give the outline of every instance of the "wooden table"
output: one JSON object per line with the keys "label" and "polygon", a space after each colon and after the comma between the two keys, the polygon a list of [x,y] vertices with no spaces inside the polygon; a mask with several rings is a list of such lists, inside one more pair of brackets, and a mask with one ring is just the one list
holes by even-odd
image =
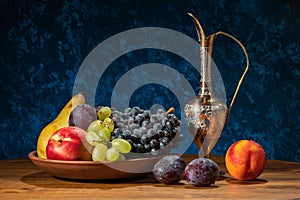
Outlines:
{"label": "wooden table", "polygon": [[[241,182],[233,180],[228,174],[213,185],[208,187],[194,187],[183,180],[177,185],[166,185],[156,182],[151,175],[144,179],[127,181],[89,182],[80,182],[57,179],[42,171],[38,168],[28,159],[16,159],[14,160],[4,160],[0,161],[0,199],[6,200],[15,199],[21,200],[28,199],[69,199],[81,199],[79,200],[92,199],[265,199],[286,199],[293,200],[300,199],[300,163],[271,160],[267,160],[267,165],[265,170],[258,180]],[[224,163],[224,157],[220,156],[213,156],[212,159],[218,163],[221,169],[225,170]],[[195,155],[184,155],[183,157],[187,162],[195,158]]]}

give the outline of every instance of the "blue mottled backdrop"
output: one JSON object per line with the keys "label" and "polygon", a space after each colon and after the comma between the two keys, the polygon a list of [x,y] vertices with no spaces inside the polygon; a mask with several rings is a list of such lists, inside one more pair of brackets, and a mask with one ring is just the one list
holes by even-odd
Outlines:
{"label": "blue mottled backdrop", "polygon": [[[230,0],[208,1],[152,1],[136,1],[130,0],[108,1],[79,0],[69,1],[48,0],[40,1],[27,0],[13,1],[5,0],[0,2],[0,102],[0,135],[0,159],[8,159],[26,157],[29,152],[35,149],[38,136],[42,128],[53,120],[72,95],[72,89],[77,72],[81,64],[90,51],[107,38],[125,30],[141,27],[163,27],[178,31],[196,39],[196,35],[194,25],[186,13],[191,12],[195,14],[209,35],[220,30],[230,33],[239,38],[248,50],[251,65],[222,136],[212,154],[224,155],[230,144],[241,139],[253,139],[265,148],[268,159],[278,159],[300,162],[300,121],[299,104],[300,92],[299,88],[300,68],[300,2],[292,0],[274,0],[236,1]],[[148,62],[158,62],[178,69],[197,91],[199,77],[183,60],[167,53],[149,49],[127,53],[113,63],[99,82],[96,103],[104,105],[109,104],[113,85],[126,69]],[[244,58],[240,48],[229,39],[223,38],[215,43],[213,57],[221,73],[225,83],[228,100],[232,97],[237,81],[243,70]],[[157,102],[167,107],[178,104],[171,91],[157,85],[149,85],[138,89],[134,94],[130,103],[143,107]],[[187,153],[196,153],[195,145],[188,147]]]}

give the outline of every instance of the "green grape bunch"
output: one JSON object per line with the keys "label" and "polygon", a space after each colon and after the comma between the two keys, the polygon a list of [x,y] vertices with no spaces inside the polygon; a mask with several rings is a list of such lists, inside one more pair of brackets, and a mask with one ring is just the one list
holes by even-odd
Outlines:
{"label": "green grape bunch", "polygon": [[98,119],[94,121],[88,126],[87,130],[86,139],[88,143],[95,147],[92,152],[92,160],[95,161],[106,161],[104,160],[110,161],[123,160],[126,158],[122,154],[130,153],[131,149],[131,144],[127,141],[123,139],[115,139],[110,142],[111,134],[114,129],[114,122],[110,117],[112,113],[110,107],[101,107],[97,112]]}

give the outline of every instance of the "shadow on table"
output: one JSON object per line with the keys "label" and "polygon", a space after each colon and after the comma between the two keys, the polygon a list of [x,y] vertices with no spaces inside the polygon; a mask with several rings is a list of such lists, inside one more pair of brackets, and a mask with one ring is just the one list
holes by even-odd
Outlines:
{"label": "shadow on table", "polygon": [[[21,181],[27,184],[39,187],[46,188],[72,188],[91,189],[95,188],[105,190],[120,188],[133,187],[142,185],[146,185],[157,187],[183,187],[191,189],[199,189],[199,187],[195,187],[191,185],[180,182],[174,185],[165,185],[159,182],[150,174],[143,176],[145,177],[140,177],[128,179],[114,180],[78,180],[66,179],[54,177],[49,174],[45,172],[39,172],[26,175],[21,178]],[[225,181],[230,184],[240,184],[244,185],[257,184],[263,184],[269,182],[265,180],[258,179],[251,181],[238,181],[226,176],[222,176],[216,181]],[[215,185],[211,185],[207,187],[200,187],[203,189],[214,189],[219,187],[217,184]]]}
{"label": "shadow on table", "polygon": [[268,182],[267,180],[262,179],[258,179],[246,181],[242,181],[234,179],[229,178],[231,179],[227,179],[226,182],[232,184],[247,185],[262,184],[264,184]]}
{"label": "shadow on table", "polygon": [[[147,175],[143,177],[131,178],[132,179],[110,180],[81,180],[65,179],[51,176],[51,175],[45,172],[36,172],[38,173],[34,173],[26,175],[21,178],[21,181],[27,184],[45,188],[74,188],[89,189],[93,188],[104,189],[110,189],[127,187],[131,187],[137,186],[143,184],[147,185],[160,184],[160,183],[156,181],[152,175]],[[101,182],[101,188],[98,187]]]}
{"label": "shadow on table", "polygon": [[[144,185],[142,186],[163,187],[183,187],[193,189],[199,188],[182,182],[177,183],[179,184],[170,185],[166,185],[159,182],[150,174],[144,177],[134,178],[130,179],[116,180],[79,180],[65,179],[54,177],[49,174],[45,172],[39,172],[26,175],[21,178],[21,181],[27,184],[32,185],[37,187],[48,188],[70,188],[89,189],[93,189],[97,188],[98,189],[107,190],[119,188],[134,187]],[[200,187],[203,189],[211,189],[218,188],[217,184],[206,187]]]}

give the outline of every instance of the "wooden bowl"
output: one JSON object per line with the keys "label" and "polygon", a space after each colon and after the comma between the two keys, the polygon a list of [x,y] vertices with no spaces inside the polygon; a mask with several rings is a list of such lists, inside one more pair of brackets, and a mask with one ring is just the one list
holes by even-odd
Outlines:
{"label": "wooden bowl", "polygon": [[127,160],[110,162],[110,161],[97,162],[91,161],[69,161],[55,160],[39,158],[36,151],[28,153],[28,156],[34,164],[42,170],[50,174],[55,177],[67,179],[90,180],[107,180],[124,179],[128,179],[140,177],[145,176],[152,172],[153,167],[155,164],[161,157],[140,158]]}

